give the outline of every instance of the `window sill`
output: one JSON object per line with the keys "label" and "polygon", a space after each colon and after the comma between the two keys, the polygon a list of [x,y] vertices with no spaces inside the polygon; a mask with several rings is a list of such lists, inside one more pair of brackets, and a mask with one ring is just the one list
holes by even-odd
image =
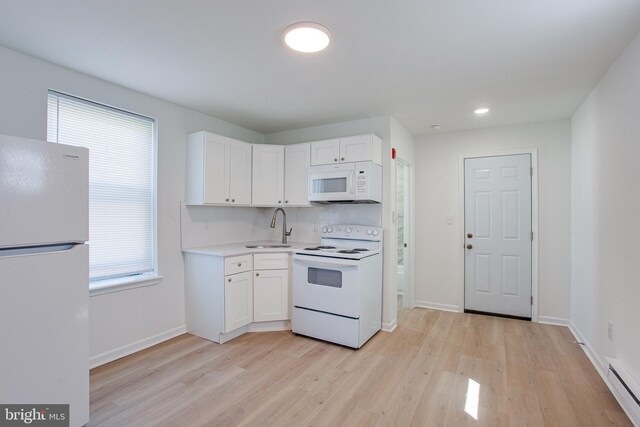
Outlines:
{"label": "window sill", "polygon": [[120,278],[103,280],[90,283],[89,292],[90,297],[96,296],[104,294],[122,291],[138,288],[156,285],[162,280],[162,276],[152,273],[150,274],[141,275],[130,277]]}

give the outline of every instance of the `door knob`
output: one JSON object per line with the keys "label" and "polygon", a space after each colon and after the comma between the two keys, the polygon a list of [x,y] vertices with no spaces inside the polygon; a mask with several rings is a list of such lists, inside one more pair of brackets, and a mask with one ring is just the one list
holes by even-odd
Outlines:
{"label": "door knob", "polygon": [[467,238],[471,239],[472,237],[473,239],[473,234],[471,233],[467,233]]}
{"label": "door knob", "polygon": [[468,249],[472,249],[473,247],[473,245],[471,244],[467,244],[466,247]]}

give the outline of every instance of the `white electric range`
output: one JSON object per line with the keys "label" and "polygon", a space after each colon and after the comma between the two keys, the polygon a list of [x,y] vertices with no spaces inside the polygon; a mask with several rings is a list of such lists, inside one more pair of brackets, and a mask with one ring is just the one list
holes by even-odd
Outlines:
{"label": "white electric range", "polygon": [[382,296],[382,229],[378,227],[355,225],[328,225],[321,229],[321,245],[297,251],[293,258],[293,297],[292,332],[355,348],[359,348],[381,328]]}

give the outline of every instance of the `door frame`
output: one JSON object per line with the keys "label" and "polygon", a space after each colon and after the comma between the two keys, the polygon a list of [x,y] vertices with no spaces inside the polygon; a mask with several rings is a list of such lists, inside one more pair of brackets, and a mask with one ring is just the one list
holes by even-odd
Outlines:
{"label": "door frame", "polygon": [[[411,309],[414,308],[414,267],[415,263],[414,234],[415,218],[414,211],[414,164],[404,158],[396,157],[396,163],[402,163],[404,167],[408,168],[406,187],[407,191],[404,197],[408,199],[408,209],[404,216],[408,216],[408,222],[405,222],[405,227],[408,228],[406,241],[409,257],[405,257],[404,278],[405,282],[403,292],[403,308]],[[397,231],[397,206],[394,210],[394,226]],[[397,203],[397,183],[394,190],[394,204]],[[396,249],[396,259],[395,266],[397,270],[397,246]],[[397,294],[397,280],[396,282],[396,296]]]}
{"label": "door frame", "polygon": [[458,205],[458,219],[459,251],[458,260],[459,284],[459,293],[458,297],[459,305],[459,311],[464,312],[465,303],[464,299],[465,291],[465,240],[464,236],[465,218],[465,159],[484,157],[491,157],[528,154],[531,156],[531,165],[533,170],[533,174],[531,178],[532,210],[532,229],[533,233],[532,248],[532,280],[531,289],[533,300],[531,318],[531,322],[538,322],[539,292],[538,280],[539,274],[539,229],[538,225],[539,217],[538,209],[539,205],[538,178],[539,173],[538,164],[538,148],[524,148],[520,149],[499,150],[464,154],[459,156]]}

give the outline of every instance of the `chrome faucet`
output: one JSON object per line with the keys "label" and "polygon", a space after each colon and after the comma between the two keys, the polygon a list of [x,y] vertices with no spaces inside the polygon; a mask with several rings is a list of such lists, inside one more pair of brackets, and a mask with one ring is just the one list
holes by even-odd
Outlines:
{"label": "chrome faucet", "polygon": [[291,236],[292,231],[292,227],[289,231],[287,231],[286,218],[286,212],[281,208],[277,208],[274,212],[270,226],[270,228],[275,228],[276,224],[277,215],[279,211],[282,212],[283,218],[283,225],[282,244],[287,244],[287,237]]}

